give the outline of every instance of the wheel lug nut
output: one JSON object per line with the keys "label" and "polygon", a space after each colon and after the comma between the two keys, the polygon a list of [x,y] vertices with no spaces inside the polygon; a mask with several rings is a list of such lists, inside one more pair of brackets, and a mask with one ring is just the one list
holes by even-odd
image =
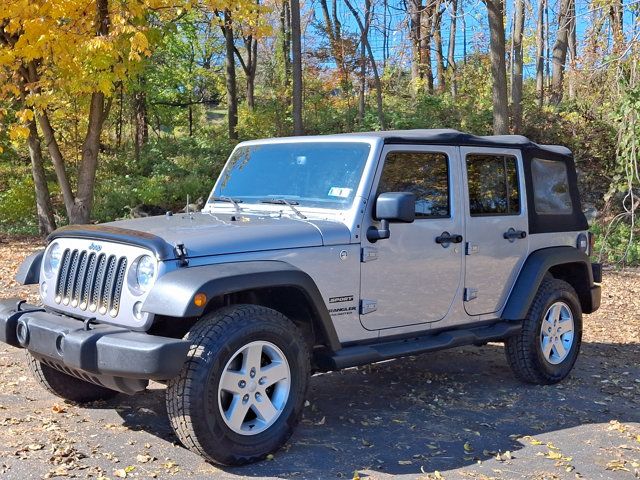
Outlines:
{"label": "wheel lug nut", "polygon": [[260,378],[258,383],[261,385],[264,385],[262,384],[266,383],[266,377],[262,377]]}
{"label": "wheel lug nut", "polygon": [[243,397],[243,403],[244,403],[248,402],[249,398],[249,395],[247,394],[246,393]]}
{"label": "wheel lug nut", "polygon": [[256,392],[255,396],[256,400],[261,401],[261,394],[258,392]]}
{"label": "wheel lug nut", "polygon": [[250,377],[253,378],[255,377],[256,373],[255,367],[254,369],[253,367],[250,371]]}
{"label": "wheel lug nut", "polygon": [[238,384],[239,387],[241,388],[245,388],[246,384],[247,383],[243,380],[240,380]]}

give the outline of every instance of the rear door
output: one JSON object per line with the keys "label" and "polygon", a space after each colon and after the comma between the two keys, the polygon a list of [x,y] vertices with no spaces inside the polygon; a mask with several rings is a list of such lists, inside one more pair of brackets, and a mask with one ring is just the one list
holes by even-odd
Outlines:
{"label": "rear door", "polygon": [[492,314],[499,311],[505,303],[512,285],[528,253],[528,223],[521,152],[517,150],[507,149],[462,147],[461,152],[465,174],[466,194],[465,251],[466,255],[464,303],[466,312],[470,315]]}

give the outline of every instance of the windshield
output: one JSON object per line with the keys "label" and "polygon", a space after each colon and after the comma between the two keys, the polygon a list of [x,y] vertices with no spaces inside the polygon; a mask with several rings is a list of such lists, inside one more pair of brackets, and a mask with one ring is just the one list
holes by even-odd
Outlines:
{"label": "windshield", "polygon": [[216,199],[232,199],[236,202],[255,203],[281,203],[283,199],[288,203],[301,206],[340,209],[346,209],[351,206],[370,150],[370,145],[366,143],[346,142],[301,142],[293,143],[268,144],[240,147],[234,151],[209,201]]}

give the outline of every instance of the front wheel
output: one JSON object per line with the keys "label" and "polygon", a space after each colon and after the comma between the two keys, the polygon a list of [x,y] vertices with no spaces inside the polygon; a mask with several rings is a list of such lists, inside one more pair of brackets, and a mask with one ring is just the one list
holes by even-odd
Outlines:
{"label": "front wheel", "polygon": [[505,347],[508,362],[516,377],[528,383],[541,384],[554,384],[564,379],[572,369],[580,350],[582,334],[582,314],[580,304],[575,291],[569,283],[547,276],[543,281],[533,301],[520,333],[506,340]]}
{"label": "front wheel", "polygon": [[281,446],[288,440],[302,412],[309,374],[309,353],[303,337],[295,325],[280,313],[264,307],[249,305],[241,305],[224,308],[200,320],[185,337],[193,345],[180,375],[169,383],[166,394],[167,409],[172,426],[179,439],[186,447],[213,462],[225,465],[238,465],[261,459]]}

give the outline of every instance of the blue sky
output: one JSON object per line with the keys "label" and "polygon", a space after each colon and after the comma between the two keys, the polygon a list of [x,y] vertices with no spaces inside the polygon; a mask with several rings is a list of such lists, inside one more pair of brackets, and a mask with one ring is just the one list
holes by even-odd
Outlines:
{"label": "blue sky", "polygon": [[[480,0],[464,0],[463,4],[466,27],[467,53],[477,48],[486,49],[489,39],[485,5]],[[391,31],[390,40],[391,57],[408,63],[410,61],[407,34],[407,17],[402,0],[389,0],[388,14],[390,18]],[[591,20],[594,13],[590,2],[586,0],[576,0],[577,34],[579,48],[591,24]],[[627,36],[632,37],[633,24],[638,21],[632,10],[640,6],[640,0],[626,0],[625,5],[624,23]],[[527,18],[525,26],[526,34],[532,38],[535,31],[538,4],[525,0]],[[357,31],[357,25],[348,9],[342,2],[338,0],[339,17],[344,27],[350,31]],[[459,15],[456,36],[456,61],[461,61],[463,57],[463,48],[465,33],[462,28],[462,19]],[[382,35],[374,30],[369,38],[377,60],[381,61],[383,56],[383,42]],[[553,34],[555,30],[555,20],[557,16],[558,0],[549,0],[549,18],[551,25],[551,47],[553,43]],[[446,56],[449,40],[450,15],[445,13],[442,26],[443,48]],[[505,26],[507,37],[510,37],[513,11],[513,0],[507,0],[506,22]],[[383,13],[383,0],[374,0],[375,24],[382,25]],[[314,10],[316,19],[322,20],[322,14],[318,0],[313,0],[307,7]],[[525,65],[525,76],[535,75],[535,65],[532,57]],[[529,53],[533,55],[533,42],[530,42],[532,48]],[[355,5],[359,0],[353,0]]]}

